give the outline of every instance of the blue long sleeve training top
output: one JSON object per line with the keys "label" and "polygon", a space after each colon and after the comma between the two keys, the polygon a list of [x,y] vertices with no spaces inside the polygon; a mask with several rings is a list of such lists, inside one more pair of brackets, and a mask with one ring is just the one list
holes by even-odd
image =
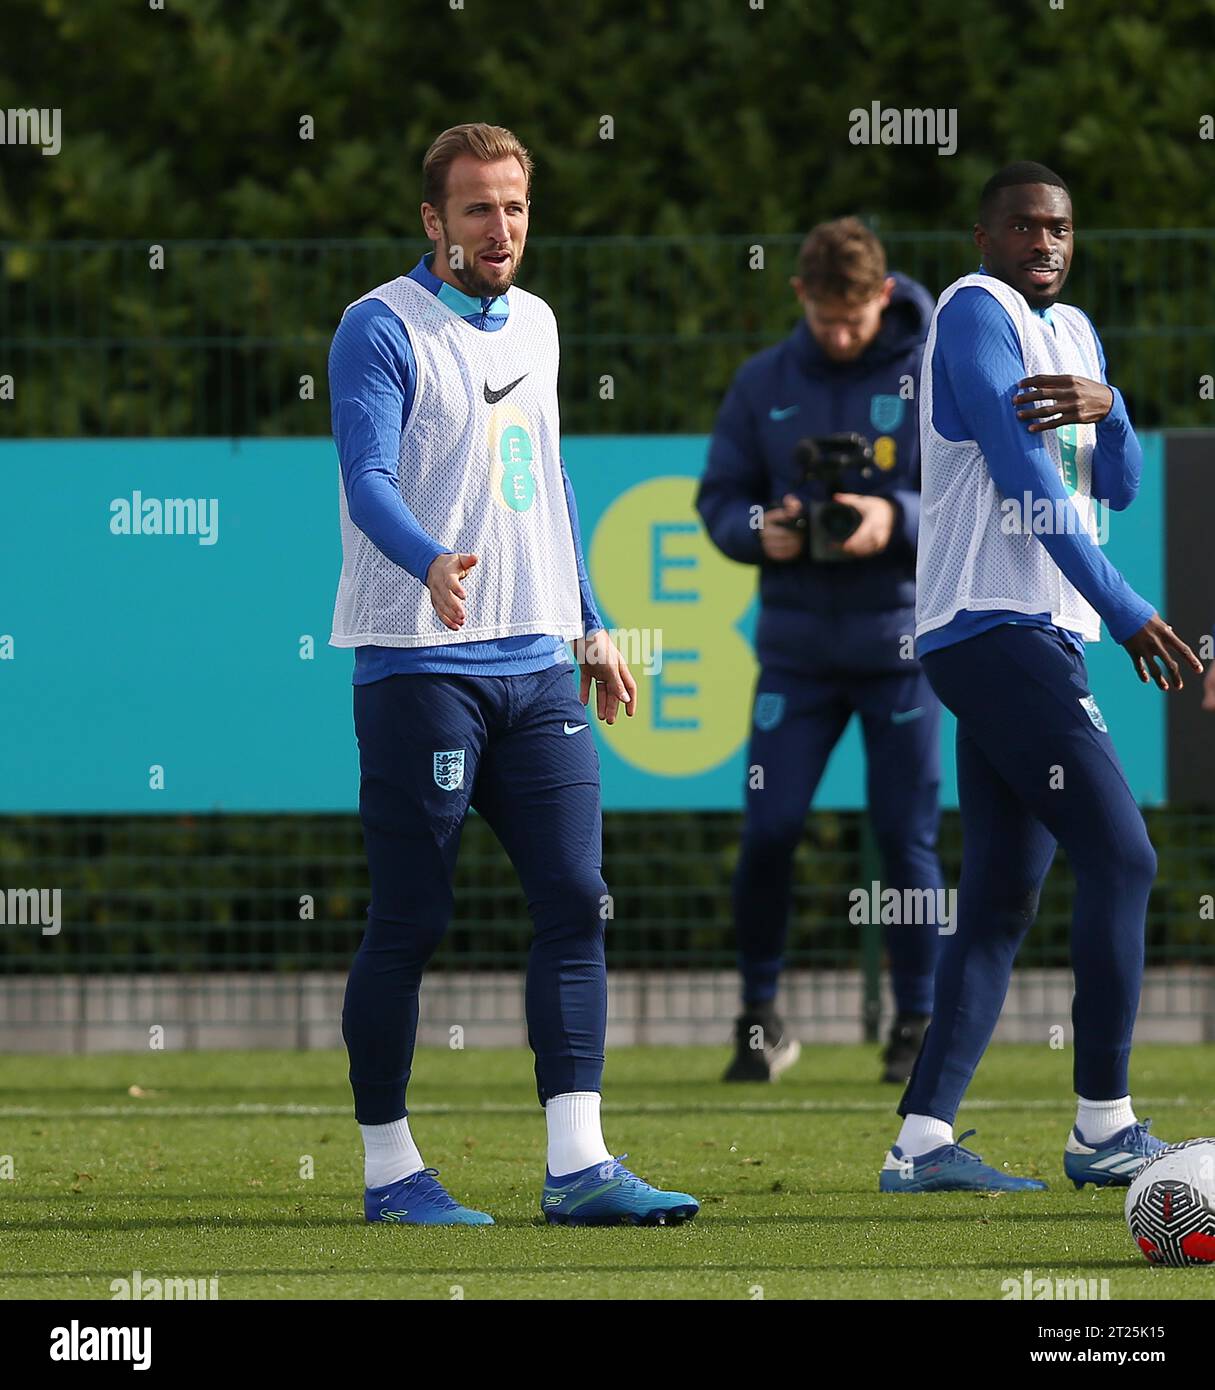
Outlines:
{"label": "blue long sleeve training top", "polygon": [[[391,561],[423,583],[433,559],[453,549],[427,533],[401,497],[397,482],[401,432],[412,408],[417,377],[416,359],[404,324],[385,302],[368,299],[348,311],[337,329],[329,356],[332,425],[351,519]],[[403,648],[368,645],[355,648],[354,684],[363,684],[401,673],[512,675],[534,672],[569,660],[564,641],[551,633],[425,647]],[[509,294],[479,299],[464,294],[432,274],[429,254],[418,262],[409,277],[429,290],[473,326],[486,332],[501,329],[509,316]],[[561,469],[577,566],[584,633],[589,634],[603,627],[592,593],[584,557],[573,490],[562,460]]]}
{"label": "blue long sleeve training top", "polygon": [[[939,315],[933,360],[933,425],[949,440],[976,440],[998,489],[1004,497],[1050,499],[1051,515],[1058,503],[1071,504],[1040,434],[1031,433],[1011,402],[1027,373],[1016,328],[1002,305],[983,289],[972,285],[957,292]],[[1156,610],[1130,587],[1091,537],[1078,530],[1040,536],[1054,562],[1105,622],[1114,641],[1123,642],[1146,623]],[[1126,508],[1137,494],[1143,456],[1120,393],[1113,387],[1114,402],[1108,415],[1099,423],[1092,463],[1092,495],[1115,510]],[[983,611],[961,610],[950,622],[916,640],[918,656],[977,635],[1004,622],[1055,628],[1048,613],[1026,615],[1007,610]],[[1083,653],[1081,635],[1058,627],[1054,629]],[[1095,331],[1103,383],[1107,374],[1104,353]],[[1050,309],[1038,312],[1053,329]]]}

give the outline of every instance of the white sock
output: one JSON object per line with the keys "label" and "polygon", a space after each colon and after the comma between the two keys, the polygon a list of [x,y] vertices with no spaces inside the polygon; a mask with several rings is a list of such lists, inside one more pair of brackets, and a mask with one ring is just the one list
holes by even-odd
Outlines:
{"label": "white sock", "polygon": [[931,1116],[911,1114],[904,1117],[896,1146],[905,1157],[919,1157],[943,1146],[954,1143],[953,1128],[951,1124]]}
{"label": "white sock", "polygon": [[1122,1130],[1135,1123],[1136,1118],[1129,1095],[1120,1099],[1109,1101],[1088,1101],[1082,1097],[1078,1097],[1076,1127],[1085,1141],[1092,1145],[1100,1145]]}
{"label": "white sock", "polygon": [[379,1125],[360,1125],[365,1149],[365,1186],[369,1188],[383,1187],[421,1170],[425,1165],[411,1135],[407,1119],[403,1117],[397,1121]]}
{"label": "white sock", "polygon": [[601,1095],[596,1092],[572,1092],[553,1097],[547,1101],[545,1108],[547,1127],[547,1162],[549,1174],[555,1177],[566,1176],[611,1159],[612,1155],[607,1148],[601,1132],[600,1117]]}

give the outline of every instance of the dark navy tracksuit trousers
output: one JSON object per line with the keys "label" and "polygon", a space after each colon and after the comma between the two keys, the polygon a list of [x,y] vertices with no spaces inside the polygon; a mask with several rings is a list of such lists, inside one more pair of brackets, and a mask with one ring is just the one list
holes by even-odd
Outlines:
{"label": "dark navy tracksuit trousers", "polygon": [[526,1014],[540,1101],[568,1092],[601,1089],[607,1004],[604,940],[606,889],[601,872],[601,813],[599,763],[586,708],[579,703],[570,664],[532,674],[486,677],[404,673],[354,687],[354,713],[361,765],[360,811],[371,878],[371,900],[366,931],[349,976],[342,1019],[358,1122],[383,1125],[404,1116],[418,1020],[418,991],[424,968],[444,935],[453,912],[452,877],[464,820],[471,805],[487,820],[509,855],[524,888],[534,926],[526,979]]}
{"label": "dark navy tracksuit trousers", "polygon": [[1047,628],[1005,623],[977,636],[923,655],[922,665],[937,695],[957,717],[957,769],[964,844],[954,934],[944,938],[936,977],[933,1019],[898,1112],[952,1120],[999,1018],[1017,949],[1036,914],[1039,892],[1058,844],[1065,850],[1076,881],[1070,946],[1075,988],[1072,1012],[1075,1092],[1089,1100],[1112,1100],[1128,1095],[1128,1062],[1143,973],[1145,912],[1157,862],[1145,825],[1090,690],[1084,660],[1062,637]]}
{"label": "dark navy tracksuit trousers", "polygon": [[[742,843],[733,883],[733,901],[745,1004],[753,1006],[775,997],[781,974],[790,913],[792,865],[814,794],[833,750],[854,713],[860,716],[865,749],[868,814],[883,864],[883,888],[940,888],[943,882],[936,850],[938,822],[940,707],[919,665],[903,662],[905,670],[798,672],[776,668],[763,670],[757,685],[749,750]],[[928,1016],[933,1010],[933,982],[938,935],[933,924],[888,925],[884,932],[897,1013]],[[749,769],[762,769],[762,784]]]}

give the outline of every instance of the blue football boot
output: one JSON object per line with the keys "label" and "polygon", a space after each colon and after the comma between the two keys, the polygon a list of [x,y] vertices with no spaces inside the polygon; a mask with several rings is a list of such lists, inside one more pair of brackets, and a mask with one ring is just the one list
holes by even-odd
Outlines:
{"label": "blue football boot", "polygon": [[438,1169],[426,1168],[386,1186],[366,1189],[364,1197],[365,1218],[368,1223],[386,1223],[448,1226],[461,1225],[493,1225],[493,1219],[488,1214],[463,1207],[452,1198],[437,1180]]}
{"label": "blue football boot", "polygon": [[962,1146],[962,1142],[977,1131],[969,1130],[955,1143],[945,1145],[919,1157],[905,1157],[896,1145],[890,1151],[879,1177],[879,1192],[996,1191],[1045,1191],[1048,1185],[1040,1180],[1016,1177],[985,1164],[978,1155]]}
{"label": "blue football boot", "polygon": [[1082,1190],[1086,1182],[1101,1187],[1109,1185],[1129,1186],[1136,1173],[1150,1158],[1168,1146],[1166,1142],[1150,1135],[1150,1119],[1129,1126],[1101,1144],[1089,1144],[1074,1126],[1064,1150],[1064,1172],[1078,1190]]}
{"label": "blue football boot", "polygon": [[651,1226],[675,1225],[694,1218],[699,1209],[699,1202],[687,1194],[659,1190],[634,1175],[617,1159],[611,1159],[557,1180],[547,1171],[540,1209],[548,1223],[577,1226],[629,1224]]}

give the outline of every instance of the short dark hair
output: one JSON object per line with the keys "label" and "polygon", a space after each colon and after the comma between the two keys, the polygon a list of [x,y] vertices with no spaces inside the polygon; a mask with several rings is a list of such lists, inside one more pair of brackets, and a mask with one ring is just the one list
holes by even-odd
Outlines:
{"label": "short dark hair", "polygon": [[1029,184],[1042,184],[1061,188],[1070,197],[1070,191],[1063,178],[1043,164],[1033,161],[1018,161],[1005,166],[989,178],[982,188],[979,201],[978,220],[983,224],[991,214],[1000,191],[1008,187]]}
{"label": "short dark hair", "polygon": [[810,300],[838,300],[850,304],[866,303],[880,292],[888,273],[884,249],[875,234],[856,217],[845,217],[818,225],[808,234],[799,251],[797,273]]}

